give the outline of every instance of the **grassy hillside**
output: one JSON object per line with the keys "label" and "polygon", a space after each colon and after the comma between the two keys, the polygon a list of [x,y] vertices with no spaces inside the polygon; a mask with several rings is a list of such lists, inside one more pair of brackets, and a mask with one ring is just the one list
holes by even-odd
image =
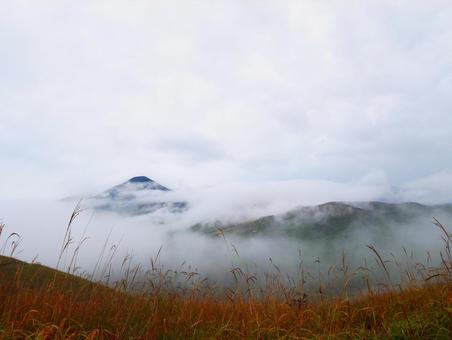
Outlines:
{"label": "grassy hillside", "polygon": [[[305,288],[305,276],[295,279],[284,275],[266,276],[266,282],[241,268],[232,268],[229,273],[235,278],[235,284],[219,287],[193,273],[180,273],[172,276],[171,271],[156,266],[157,259],[151,259],[151,268],[145,270],[145,276],[137,275],[139,267],[132,267],[126,257],[123,262],[124,276],[111,287],[34,263],[26,263],[10,257],[0,256],[0,339],[212,339],[300,339],[304,338],[409,339],[452,339],[452,271],[451,236],[438,221],[445,247],[439,251],[442,261],[440,265],[433,267],[416,263],[414,267],[399,267],[399,275],[408,278],[400,283],[393,282],[388,271],[389,260],[384,260],[374,247],[369,246],[382,273],[383,281],[372,282],[367,275],[358,274],[371,269],[364,268],[354,271],[349,268],[344,257],[338,257],[337,273],[340,280],[320,283],[320,276],[306,278],[318,284],[317,294]],[[365,289],[351,294],[350,283],[352,278],[362,278]],[[71,216],[60,258],[64,254],[71,239],[70,225],[77,212]],[[337,286],[337,295],[327,295],[323,287],[331,283]]]}
{"label": "grassy hillside", "polygon": [[288,338],[366,338],[385,339],[389,338],[424,339],[450,339],[452,335],[452,286],[448,280],[434,283],[429,279],[422,287],[414,286],[399,290],[388,289],[385,293],[359,296],[352,299],[342,296],[334,299],[303,297],[291,300],[278,298],[269,290],[263,298],[253,298],[238,290],[231,291],[223,297],[214,296],[207,291],[193,290],[192,294],[183,296],[174,291],[155,291],[151,293],[129,294],[36,264],[30,264],[6,257],[0,257],[0,338],[11,339],[33,338],[42,339],[68,338],[107,339],[145,339],[168,338],[178,339],[221,338],[259,339]]}
{"label": "grassy hillside", "polygon": [[452,205],[448,204],[432,206],[428,206],[417,203],[398,203],[400,204],[377,202],[330,202],[316,206],[301,207],[280,215],[263,217],[255,220],[234,224],[226,224],[219,222],[208,224],[197,223],[191,229],[196,232],[201,232],[211,235],[218,235],[218,229],[227,234],[233,234],[241,237],[266,236],[280,236],[303,240],[325,240],[343,236],[356,230],[367,228],[373,229],[378,233],[386,232],[392,226],[413,224],[422,217],[428,221],[433,217],[443,216],[452,217]]}

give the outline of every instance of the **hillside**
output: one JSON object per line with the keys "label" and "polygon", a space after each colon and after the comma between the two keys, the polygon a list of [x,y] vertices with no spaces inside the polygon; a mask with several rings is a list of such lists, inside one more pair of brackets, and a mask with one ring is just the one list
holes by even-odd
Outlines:
{"label": "hillside", "polygon": [[280,215],[267,216],[254,220],[241,223],[230,224],[218,222],[214,223],[200,223],[193,226],[191,230],[212,235],[218,234],[219,227],[225,233],[241,237],[264,236],[281,236],[304,240],[331,239],[337,237],[343,237],[355,230],[367,228],[382,232],[395,225],[410,225],[421,219],[429,222],[435,217],[440,217],[444,220],[452,219],[452,205],[444,205],[428,206],[413,202],[403,203],[363,202],[329,202],[320,205],[301,207]]}
{"label": "hillside", "polygon": [[0,257],[0,338],[22,339],[26,337],[44,339],[66,338],[107,339],[153,339],[158,338],[181,339],[220,338],[224,339],[241,338],[366,338],[385,339],[390,337],[401,339],[449,339],[452,334],[452,292],[450,283],[428,282],[422,287],[412,287],[401,290],[388,290],[384,293],[363,295],[350,300],[346,295],[332,299],[321,299],[305,296],[299,299],[278,298],[269,291],[261,298],[251,297],[237,290],[232,290],[222,298],[214,295],[207,290],[193,289],[192,294],[184,297],[175,291],[154,290],[147,293],[129,294],[36,264],[30,264],[6,257]]}

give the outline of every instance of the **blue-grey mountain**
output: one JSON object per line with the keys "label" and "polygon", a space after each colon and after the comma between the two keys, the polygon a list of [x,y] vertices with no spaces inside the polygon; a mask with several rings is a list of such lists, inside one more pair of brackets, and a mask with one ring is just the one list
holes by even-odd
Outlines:
{"label": "blue-grey mountain", "polygon": [[120,213],[130,215],[140,215],[152,213],[162,209],[165,209],[172,213],[181,212],[187,208],[187,203],[183,202],[167,200],[166,194],[172,190],[160,184],[145,176],[138,176],[132,178],[125,182],[115,186],[91,198],[90,201],[95,209]]}

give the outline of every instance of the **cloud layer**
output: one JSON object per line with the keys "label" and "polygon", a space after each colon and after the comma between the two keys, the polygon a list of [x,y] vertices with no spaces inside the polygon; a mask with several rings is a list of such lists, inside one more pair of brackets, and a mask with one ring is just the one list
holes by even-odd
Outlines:
{"label": "cloud layer", "polygon": [[369,1],[365,3],[316,1],[218,1],[211,3],[192,1],[133,1],[82,1],[74,2],[48,1],[15,1],[4,4],[0,13],[0,119],[0,185],[3,195],[10,197],[63,196],[76,192],[95,192],[135,175],[148,175],[171,187],[180,189],[221,184],[313,179],[348,183],[379,172],[389,184],[411,187],[413,182],[424,185],[430,180],[451,172],[452,109],[452,5],[447,1],[401,1]]}

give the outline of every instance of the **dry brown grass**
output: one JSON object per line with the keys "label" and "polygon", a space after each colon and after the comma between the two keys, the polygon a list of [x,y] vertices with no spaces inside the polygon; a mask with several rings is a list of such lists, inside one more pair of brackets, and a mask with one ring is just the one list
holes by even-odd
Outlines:
{"label": "dry brown grass", "polygon": [[[372,282],[369,274],[361,276],[366,290],[350,293],[349,282],[357,275],[348,268],[344,253],[339,268],[341,275],[339,294],[335,296],[327,296],[323,287],[329,283],[319,281],[318,293],[307,295],[304,289],[304,279],[285,281],[281,275],[269,275],[266,282],[259,282],[259,278],[239,268],[231,269],[235,284],[220,291],[205,279],[198,278],[196,273],[184,273],[185,286],[178,286],[168,271],[164,272],[156,265],[159,254],[152,260],[145,281],[138,281],[140,267],[132,267],[129,258],[123,260],[124,278],[111,287],[36,264],[28,264],[9,257],[0,257],[0,337],[7,339],[35,338],[40,339],[86,338],[91,339],[155,339],[159,338],[192,339],[208,338],[223,339],[326,338],[388,339],[450,339],[452,335],[452,299],[450,235],[444,226],[435,221],[442,234],[444,246],[440,252],[441,265],[433,268],[417,264],[411,269],[393,263],[407,280],[403,284],[393,283],[387,262],[374,246],[369,246],[381,268],[383,281]],[[70,222],[63,242],[60,259],[72,241]],[[68,271],[74,270],[76,255],[72,254]],[[111,258],[109,254],[102,270],[104,274]],[[357,271],[367,273],[368,269],[359,267]]]}

